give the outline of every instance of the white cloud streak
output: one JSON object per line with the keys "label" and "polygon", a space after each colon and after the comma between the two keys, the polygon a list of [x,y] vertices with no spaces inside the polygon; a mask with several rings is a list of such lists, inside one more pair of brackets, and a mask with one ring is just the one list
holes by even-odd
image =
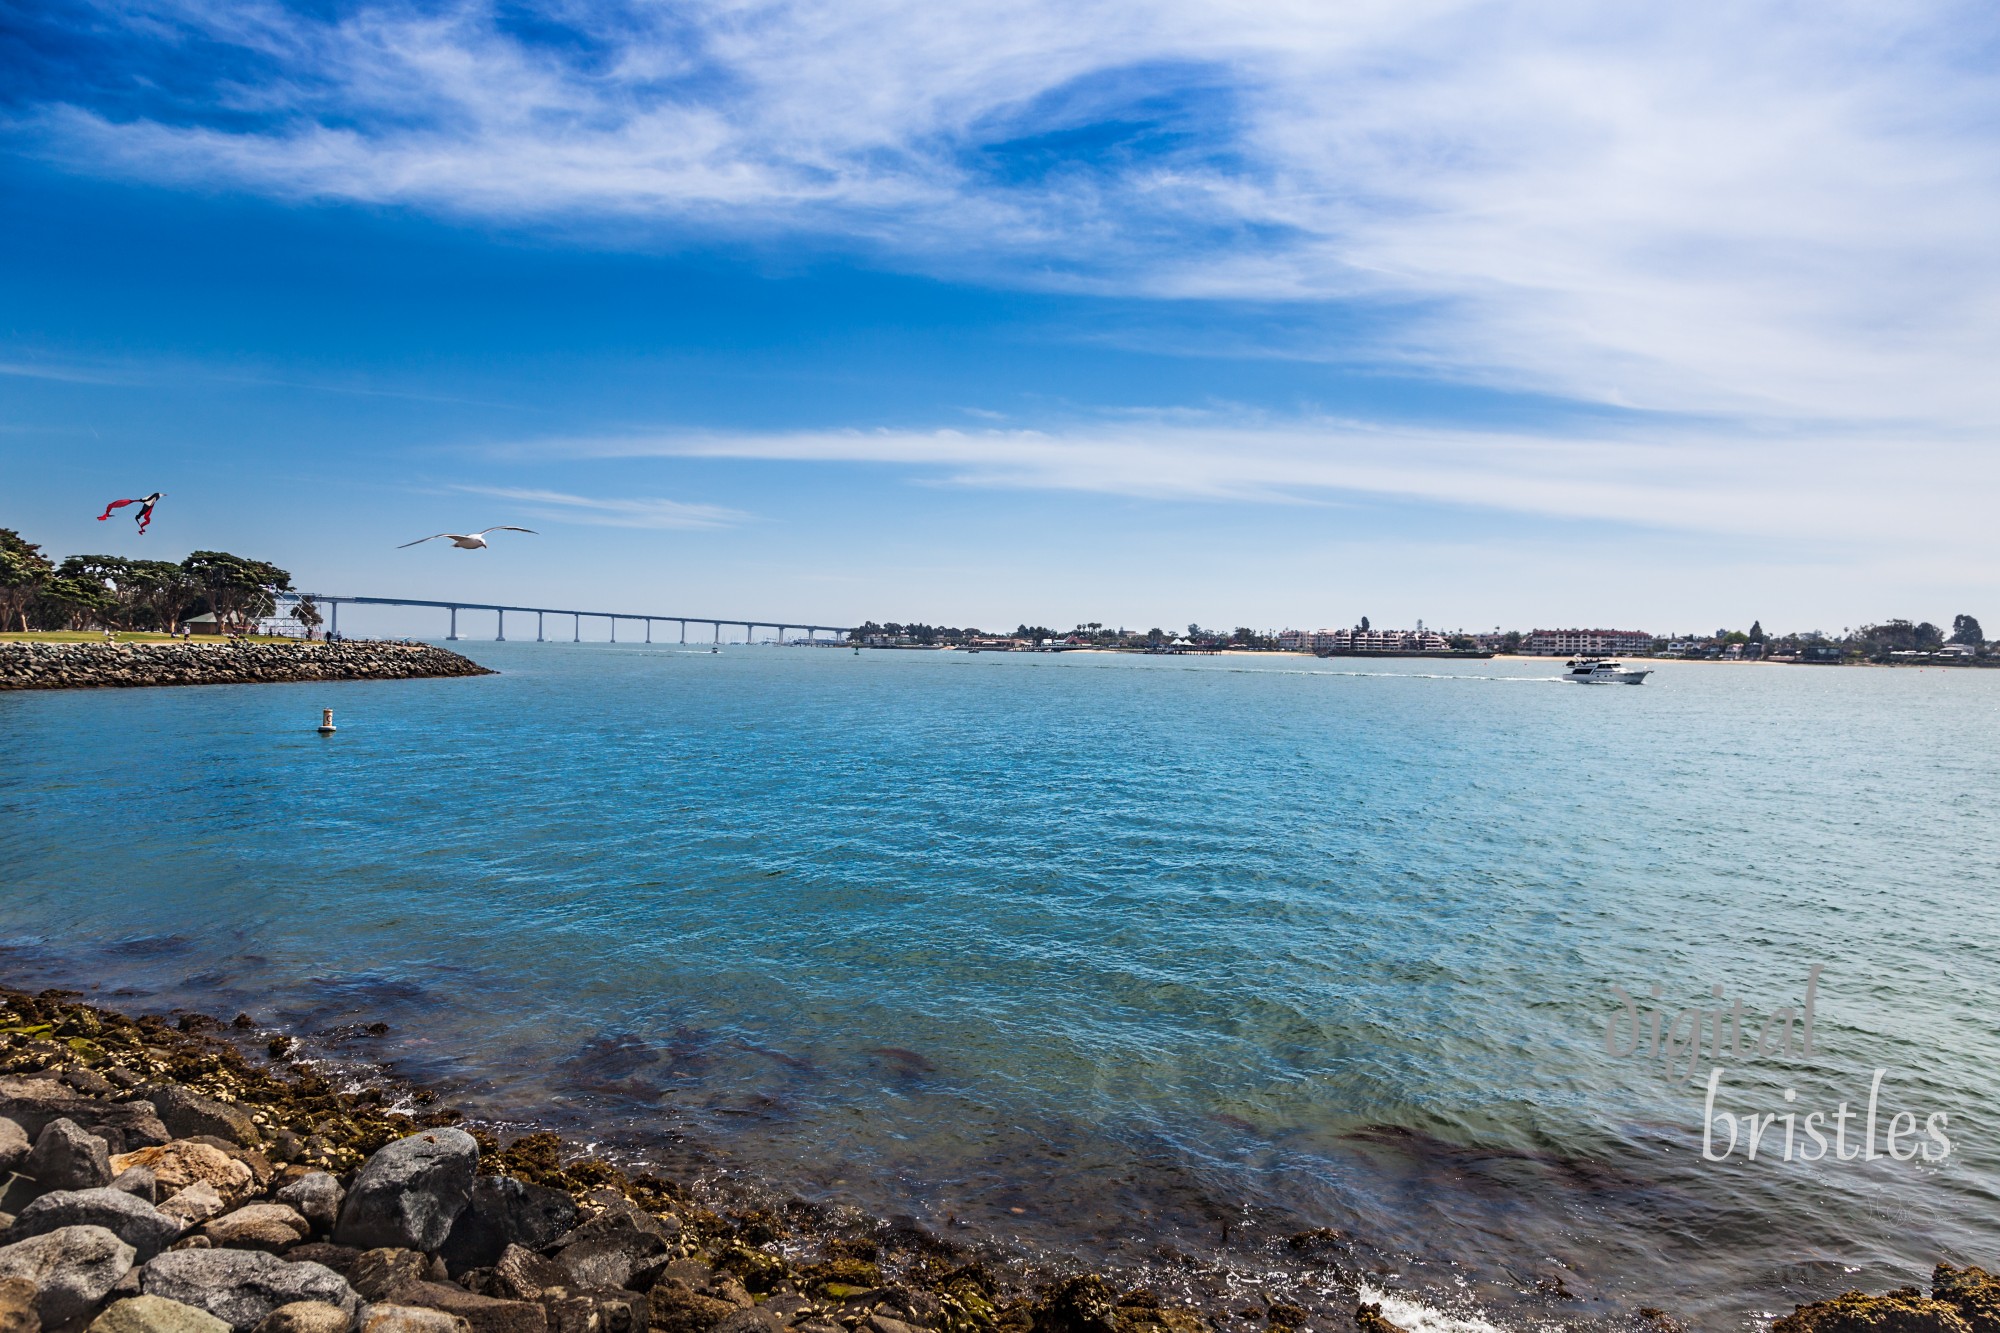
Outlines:
{"label": "white cloud streak", "polygon": [[[1735,539],[1838,543],[1847,550],[1890,549],[1926,556],[1981,553],[1990,498],[2000,484],[2000,459],[1981,444],[1930,441],[1920,454],[1890,436],[1793,434],[1724,440],[1672,430],[1560,439],[1528,434],[1395,428],[1331,419],[1227,424],[1186,418],[1083,426],[1068,430],[807,431],[768,433],[685,433],[533,441],[502,450],[511,459],[723,458],[896,466],[950,485],[1072,491],[1182,501],[1231,501],[1314,507],[1286,521],[1337,532],[1343,504],[1382,499],[1540,517],[1589,520]],[[1930,469],[1942,461],[1955,485],[1940,489]]]}
{"label": "white cloud streak", "polygon": [[1398,314],[1360,355],[1441,376],[1662,411],[1954,432],[2000,427],[2000,257],[1989,236],[2000,207],[2000,89],[1983,58],[2000,28],[1991,8],[1950,3],[1621,5],[1569,0],[1269,0],[1225,6],[1186,0],[1001,0],[950,7],[900,0],[700,0],[671,8],[553,5],[545,13],[582,33],[587,60],[512,36],[489,4],[357,6],[324,23],[260,1],[156,0],[146,19],[253,52],[274,75],[215,89],[220,108],[241,121],[111,116],[84,104],[43,103],[11,129],[67,163],[119,175],[419,207],[511,223],[614,226],[642,239],[810,233],[951,276],[1185,300],[1364,302]]}
{"label": "white cloud streak", "polygon": [[543,489],[458,485],[451,489],[464,493],[517,502],[531,514],[559,521],[610,527],[667,530],[710,530],[736,526],[751,516],[736,509],[660,498],[599,498]]}

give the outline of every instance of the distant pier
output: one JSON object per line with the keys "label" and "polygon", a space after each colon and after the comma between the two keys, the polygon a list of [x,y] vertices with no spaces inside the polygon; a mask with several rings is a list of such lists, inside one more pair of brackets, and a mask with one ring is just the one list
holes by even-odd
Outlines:
{"label": "distant pier", "polygon": [[448,641],[460,640],[458,615],[460,611],[491,612],[496,614],[495,642],[507,640],[505,616],[510,613],[536,616],[535,642],[547,642],[547,617],[569,617],[572,622],[572,642],[581,642],[581,624],[584,618],[609,622],[611,642],[616,642],[619,622],[643,625],[643,643],[654,643],[653,625],[678,625],[680,643],[688,643],[688,625],[711,627],[711,643],[720,644],[722,627],[743,626],[747,643],[758,626],[775,629],[782,643],[788,631],[803,631],[811,642],[823,633],[844,638],[853,627],[825,626],[771,618],[712,617],[600,611],[455,601],[301,593],[285,595],[281,600],[294,602],[305,600],[330,608],[327,629],[336,634],[339,630],[339,609],[342,604],[432,608],[448,611]]}

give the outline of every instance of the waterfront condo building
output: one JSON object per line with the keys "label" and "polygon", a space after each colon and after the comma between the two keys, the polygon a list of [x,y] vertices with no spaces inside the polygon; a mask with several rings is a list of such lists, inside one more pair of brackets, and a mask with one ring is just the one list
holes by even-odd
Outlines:
{"label": "waterfront condo building", "polygon": [[1379,652],[1444,651],[1451,645],[1445,636],[1430,631],[1357,629],[1284,630],[1278,636],[1279,648],[1291,651]]}
{"label": "waterfront condo building", "polygon": [[1629,654],[1651,652],[1655,637],[1645,632],[1602,629],[1573,629],[1551,630],[1536,629],[1523,640],[1520,651],[1531,654],[1566,656],[1577,654]]}

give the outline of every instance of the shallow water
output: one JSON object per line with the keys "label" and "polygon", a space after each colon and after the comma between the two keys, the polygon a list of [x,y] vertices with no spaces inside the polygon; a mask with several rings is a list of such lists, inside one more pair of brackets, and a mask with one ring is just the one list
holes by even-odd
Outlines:
{"label": "shallow water", "polygon": [[[469,648],[503,675],[473,680],[0,695],[0,974],[20,983],[87,978],[111,1004],[229,1009],[321,1034],[319,1047],[451,1084],[493,1114],[551,1113],[585,1134],[691,1169],[1046,1253],[1069,1252],[1174,1286],[1184,1257],[1223,1259],[1237,1284],[1270,1292],[1354,1280],[1507,1328],[1615,1321],[1642,1304],[1722,1329],[1836,1290],[1922,1279],[1933,1262],[1999,1258],[1996,981],[2000,673],[1665,664],[1643,688],[1567,686],[1543,664],[1200,659],[497,644]],[[1756,1160],[1701,1160],[1705,1058],[1688,1078],[1605,1050],[1615,982],[1641,998],[1658,981],[1666,1010],[1743,999],[1749,1040],[1778,1005],[1801,1006],[1816,963],[1814,1054],[1728,1060],[1720,1106],[1801,1115],[1866,1104],[1873,1070],[1886,1068],[1876,1143],[1895,1111],[1947,1114],[1945,1160],[1783,1161],[1780,1120]],[[1349,1232],[1351,1244],[1300,1253],[1276,1238],[1318,1225]],[[337,709],[338,736],[313,734],[319,706]]]}

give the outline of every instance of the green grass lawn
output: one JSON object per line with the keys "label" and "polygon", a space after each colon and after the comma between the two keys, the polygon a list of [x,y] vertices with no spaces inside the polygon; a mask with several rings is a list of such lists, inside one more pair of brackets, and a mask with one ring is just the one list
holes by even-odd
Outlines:
{"label": "green grass lawn", "polygon": [[[103,632],[69,631],[0,632],[0,642],[99,643],[104,641]],[[116,635],[116,642],[124,643],[168,642],[173,640],[167,634],[154,632],[121,632]],[[244,641],[254,643],[295,643],[299,641],[281,636],[247,636]],[[223,641],[219,636],[195,636],[191,641],[197,643],[219,643]]]}

